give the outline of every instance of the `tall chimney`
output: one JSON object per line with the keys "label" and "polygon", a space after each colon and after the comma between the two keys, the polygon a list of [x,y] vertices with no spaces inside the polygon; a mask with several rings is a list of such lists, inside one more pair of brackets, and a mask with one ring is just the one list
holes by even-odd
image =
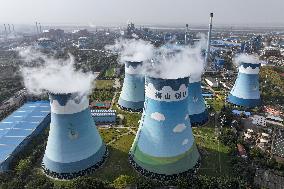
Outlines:
{"label": "tall chimney", "polygon": [[11,32],[10,24],[8,24],[9,35]]}
{"label": "tall chimney", "polygon": [[14,24],[12,24],[13,33],[15,33],[15,31]]}
{"label": "tall chimney", "polygon": [[42,33],[42,27],[40,22],[39,25],[39,33]]}
{"label": "tall chimney", "polygon": [[6,24],[4,24],[5,33],[5,37],[7,37],[7,31]]}
{"label": "tall chimney", "polygon": [[186,23],[186,29],[184,39],[185,37],[185,44],[187,44],[187,38],[189,27],[188,23],[187,25]]}
{"label": "tall chimney", "polygon": [[36,21],[36,33],[37,35],[39,31],[38,30],[38,23]]}
{"label": "tall chimney", "polygon": [[207,46],[205,59],[205,63],[208,64],[208,62],[210,54],[210,45],[211,39],[212,25],[213,13],[210,13],[210,21],[209,26],[208,37]]}

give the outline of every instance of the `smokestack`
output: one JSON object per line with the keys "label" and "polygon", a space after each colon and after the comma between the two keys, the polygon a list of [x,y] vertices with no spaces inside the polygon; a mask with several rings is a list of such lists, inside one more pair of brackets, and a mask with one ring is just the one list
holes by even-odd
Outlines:
{"label": "smokestack", "polygon": [[105,161],[107,154],[107,149],[100,136],[90,112],[89,107],[89,101],[86,95],[81,96],[77,93],[71,93],[67,94],[49,94],[51,109],[51,119],[49,135],[45,152],[42,164],[42,166],[46,174],[52,177],[62,179],[70,179],[92,173],[94,171]]}
{"label": "smokestack", "polygon": [[205,62],[207,66],[208,62],[210,54],[211,36],[212,29],[212,25],[213,13],[210,13],[210,18],[209,27],[208,36],[207,49],[206,51]]}
{"label": "smokestack", "polygon": [[42,27],[40,23],[39,24],[39,33],[42,33]]}
{"label": "smokestack", "polygon": [[185,44],[187,44],[187,37],[189,26],[187,23],[186,26],[185,37],[184,35],[185,39]]}
{"label": "smokestack", "polygon": [[7,29],[5,23],[4,25],[5,33],[5,37],[7,37]]}
{"label": "smokestack", "polygon": [[36,21],[36,33],[37,35],[39,31],[38,30],[38,23]]}
{"label": "smokestack", "polygon": [[137,62],[127,61],[125,64],[125,76],[123,85],[118,104],[122,109],[129,111],[142,111],[142,110],[144,106],[144,98],[145,100],[144,92],[144,88],[145,80],[144,75],[141,74],[142,62]]}
{"label": "smokestack", "polygon": [[8,24],[9,35],[11,32],[10,24]]}
{"label": "smokestack", "polygon": [[201,75],[200,75],[196,77],[190,76],[188,90],[188,108],[190,120],[192,125],[202,125],[208,121],[208,111],[207,111],[204,99],[202,95],[201,82]]}
{"label": "smokestack", "polygon": [[237,78],[233,87],[228,97],[228,101],[233,104],[250,108],[258,106],[261,104],[259,86],[259,78],[260,64],[255,64],[242,62],[239,66],[238,70],[239,70]]}
{"label": "smokestack", "polygon": [[176,79],[163,79],[146,76],[145,83],[145,104],[139,128],[129,154],[129,160],[135,169],[145,176],[150,177],[167,180],[179,174],[185,174],[189,173],[198,167],[200,157],[192,132],[191,125],[188,113],[188,83],[189,79],[188,77]]}
{"label": "smokestack", "polygon": [[14,24],[12,24],[13,33],[15,33],[15,31]]}

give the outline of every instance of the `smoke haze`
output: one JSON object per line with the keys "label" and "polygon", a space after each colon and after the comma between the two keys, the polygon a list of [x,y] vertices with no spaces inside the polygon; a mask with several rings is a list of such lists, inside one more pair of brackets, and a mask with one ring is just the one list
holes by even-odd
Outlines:
{"label": "smoke haze", "polygon": [[154,51],[154,47],[150,42],[144,41],[140,39],[130,39],[132,40],[124,39],[119,39],[118,41],[117,39],[114,45],[108,45],[104,48],[107,50],[109,50],[115,53],[118,53],[120,58],[119,62],[121,63],[125,63],[127,61],[138,61],[136,62],[146,61],[152,58]]}
{"label": "smoke haze", "polygon": [[33,65],[26,66],[22,66],[20,70],[21,71],[24,83],[25,86],[30,93],[36,94],[40,94],[44,92],[49,92],[57,94],[66,93],[73,93],[77,92],[82,93],[89,93],[93,86],[92,83],[95,79],[95,75],[91,73],[84,73],[80,70],[76,70],[74,66],[75,61],[73,56],[69,54],[69,58],[67,60],[57,59],[52,58],[45,55],[30,48],[19,51],[20,56],[28,63],[32,61],[38,62],[40,59],[42,63],[39,65],[31,66]]}

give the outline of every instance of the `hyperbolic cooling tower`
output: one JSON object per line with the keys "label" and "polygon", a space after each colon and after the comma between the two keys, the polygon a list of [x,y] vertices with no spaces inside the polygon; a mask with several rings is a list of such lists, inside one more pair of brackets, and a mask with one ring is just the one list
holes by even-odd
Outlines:
{"label": "hyperbolic cooling tower", "polygon": [[208,114],[202,93],[201,84],[201,77],[200,75],[198,76],[191,76],[189,80],[188,93],[188,108],[190,120],[192,125],[201,125],[207,122],[208,120]]}
{"label": "hyperbolic cooling tower", "polygon": [[50,175],[50,176],[62,179],[69,179],[90,173],[100,166],[106,158],[107,153],[107,149],[100,136],[94,122],[89,109],[89,101],[86,95],[80,95],[77,93],[67,94],[50,94],[51,114],[51,119],[49,135],[42,165],[46,174]]}
{"label": "hyperbolic cooling tower", "polygon": [[133,62],[129,61],[125,63],[125,76],[123,86],[120,97],[118,103],[121,108],[126,110],[135,111],[140,111],[143,109],[144,105],[144,101],[145,97],[144,92],[145,77],[141,73],[142,62]]}
{"label": "hyperbolic cooling tower", "polygon": [[140,123],[140,126],[130,152],[129,156],[131,164],[143,175],[156,178],[164,178],[166,179],[181,173],[186,174],[189,172],[194,170],[199,164],[199,153],[193,137],[188,111],[188,77],[179,79],[163,79],[148,77],[146,77],[145,92],[145,105]]}
{"label": "hyperbolic cooling tower", "polygon": [[260,98],[259,85],[259,76],[260,64],[244,63],[243,61],[239,66],[238,71],[239,69],[239,72],[237,78],[228,98],[228,101],[232,103],[233,104],[246,107],[250,107],[249,108],[258,106],[261,102]]}

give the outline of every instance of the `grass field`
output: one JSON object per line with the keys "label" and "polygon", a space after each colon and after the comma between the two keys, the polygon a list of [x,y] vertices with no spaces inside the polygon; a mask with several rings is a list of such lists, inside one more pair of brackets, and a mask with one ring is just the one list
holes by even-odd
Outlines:
{"label": "grass field", "polygon": [[104,75],[104,77],[114,77],[115,75],[115,70],[112,66],[111,68],[107,69]]}
{"label": "grass field", "polygon": [[193,128],[193,131],[195,138],[197,144],[200,149],[200,153],[202,154],[201,168],[200,166],[199,174],[203,175],[207,175],[214,176],[221,175],[225,176],[226,175],[230,175],[230,163],[229,148],[220,143],[219,142],[216,136],[215,131],[215,127],[211,126],[209,122],[209,125],[197,128]]}
{"label": "grass field", "polygon": [[114,81],[115,80],[96,80],[95,87],[96,85],[96,89],[109,89],[113,87]]}
{"label": "grass field", "polygon": [[109,152],[109,156],[105,163],[97,172],[92,175],[95,177],[100,178],[104,180],[111,181],[111,182],[121,175],[127,175],[136,177],[138,176],[136,172],[131,166],[128,161],[128,153],[129,151],[135,136],[131,134],[120,137],[116,142],[109,145],[108,146]]}

